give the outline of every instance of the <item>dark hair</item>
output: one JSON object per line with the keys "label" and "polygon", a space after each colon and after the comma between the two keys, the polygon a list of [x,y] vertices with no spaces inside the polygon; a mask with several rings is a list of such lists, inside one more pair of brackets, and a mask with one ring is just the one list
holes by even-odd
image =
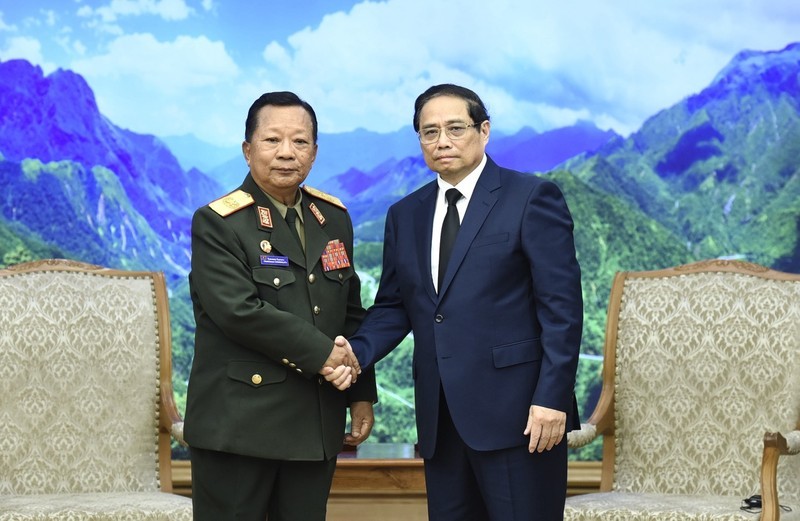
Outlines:
{"label": "dark hair", "polygon": [[471,90],[454,84],[439,84],[431,87],[421,94],[415,101],[415,110],[413,120],[413,125],[415,133],[419,131],[419,123],[420,113],[424,105],[433,98],[440,96],[451,96],[460,98],[466,101],[469,115],[474,124],[479,124],[490,119],[488,112],[484,104],[477,94]]}
{"label": "dark hair", "polygon": [[245,127],[245,141],[250,142],[258,124],[258,113],[264,107],[269,105],[286,107],[293,106],[299,106],[306,110],[310,116],[312,121],[312,131],[314,144],[317,142],[318,125],[316,115],[311,105],[293,93],[288,91],[263,93],[251,106],[248,112]]}

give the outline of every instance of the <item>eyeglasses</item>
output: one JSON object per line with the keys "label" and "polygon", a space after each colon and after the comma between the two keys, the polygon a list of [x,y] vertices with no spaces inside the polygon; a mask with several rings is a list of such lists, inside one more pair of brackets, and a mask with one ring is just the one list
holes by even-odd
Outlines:
{"label": "eyeglasses", "polygon": [[[480,126],[480,123],[476,123],[468,125],[461,123],[455,123],[444,127],[445,136],[452,140],[457,140],[463,138],[466,134],[468,128]],[[422,129],[418,132],[419,140],[422,144],[431,144],[436,142],[439,140],[442,128],[436,127],[429,127]]]}

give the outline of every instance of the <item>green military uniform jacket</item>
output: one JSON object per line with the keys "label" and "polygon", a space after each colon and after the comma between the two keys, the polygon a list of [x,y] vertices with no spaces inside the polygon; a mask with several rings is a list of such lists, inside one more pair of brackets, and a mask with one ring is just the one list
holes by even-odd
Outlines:
{"label": "green military uniform jacket", "polygon": [[306,255],[271,201],[248,175],[239,190],[196,211],[192,223],[192,268],[189,279],[196,323],[195,352],[189,381],[185,419],[185,440],[193,447],[278,460],[320,460],[332,458],[342,449],[346,424],[346,406],[353,401],[377,401],[374,372],[366,370],[346,393],[339,391],[317,374],[331,352],[335,335],[353,335],[365,313],[360,296],[360,282],[353,265],[353,227],[348,213],[337,199],[305,187],[302,200]]}

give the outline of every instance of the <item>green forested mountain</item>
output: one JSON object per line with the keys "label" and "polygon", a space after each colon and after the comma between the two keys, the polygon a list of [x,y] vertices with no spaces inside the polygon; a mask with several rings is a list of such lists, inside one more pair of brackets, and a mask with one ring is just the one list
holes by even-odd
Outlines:
{"label": "green forested mountain", "polygon": [[684,241],[693,258],[732,257],[741,258],[787,271],[800,271],[798,260],[798,228],[800,189],[798,184],[800,144],[800,44],[794,44],[779,52],[769,53],[742,52],[719,74],[708,88],[653,116],[635,133],[626,140],[615,140],[590,157],[579,157],[568,162],[566,167],[591,186],[624,200],[661,223]]}
{"label": "green forested mountain", "polygon": [[[800,43],[778,52],[744,52],[735,57],[707,88],[652,116],[639,130],[626,138],[615,137],[595,151],[570,158],[552,171],[531,174],[549,176],[562,188],[574,218],[576,244],[582,272],[586,314],[577,392],[584,419],[588,418],[599,386],[607,299],[615,271],[655,269],[712,257],[741,258],[786,271],[800,273]],[[187,205],[211,199],[211,183],[197,173],[196,190],[184,189],[170,173],[162,180],[154,165],[165,152],[146,139],[127,133],[115,146],[114,163],[98,164],[104,145],[87,154],[80,152],[89,138],[73,131],[74,140],[49,151],[50,155],[71,151],[75,158],[27,158],[26,129],[19,129],[20,137],[0,136],[0,149],[16,150],[14,160],[0,159],[0,266],[41,258],[64,257],[116,268],[160,270],[167,274],[172,318],[174,381],[179,403],[182,407],[192,355],[194,324],[186,279],[190,258]],[[349,171],[330,179],[329,190],[343,197],[353,216],[358,241],[354,261],[363,279],[363,304],[370,305],[381,271],[383,219],[389,205],[433,176],[418,156],[386,160],[370,172]],[[410,338],[377,366],[381,395],[373,441],[415,442],[411,360],[414,339]],[[511,162],[523,171],[536,171],[535,157],[527,167],[525,150],[513,147],[489,153],[501,165]],[[599,458],[599,446],[595,444],[572,455],[578,458]],[[146,197],[132,198],[141,182],[141,169],[148,169]],[[129,156],[122,145],[140,143],[139,152]],[[55,118],[51,131],[58,136],[61,119]],[[102,135],[122,136],[116,129]],[[58,102],[57,107],[84,105]],[[19,82],[8,81],[16,90]]]}
{"label": "green forested mountain", "polygon": [[173,259],[186,257],[186,244],[172,242],[154,232],[149,223],[133,205],[114,173],[101,165],[88,169],[79,163],[67,160],[43,163],[37,159],[27,159],[19,163],[0,160],[0,182],[3,186],[4,208],[0,221],[13,229],[20,240],[27,244],[37,239],[57,249],[66,257],[123,269],[160,269],[172,276],[185,275],[187,271]]}

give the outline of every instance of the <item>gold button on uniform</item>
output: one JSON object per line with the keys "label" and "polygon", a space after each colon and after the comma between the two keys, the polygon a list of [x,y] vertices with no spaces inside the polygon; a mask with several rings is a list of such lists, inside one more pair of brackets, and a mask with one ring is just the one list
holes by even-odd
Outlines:
{"label": "gold button on uniform", "polygon": [[261,375],[257,374],[253,374],[255,375],[252,375],[251,380],[253,384],[258,385],[262,382],[262,378]]}
{"label": "gold button on uniform", "polygon": [[281,360],[283,364],[287,365],[289,364],[289,360],[285,358],[284,358]]}
{"label": "gold button on uniform", "polygon": [[343,280],[343,275],[344,274],[340,273],[339,272],[338,277],[340,281]]}
{"label": "gold button on uniform", "polygon": [[275,277],[273,281],[274,286],[279,286],[281,281],[280,280],[278,277]]}
{"label": "gold button on uniform", "polygon": [[312,284],[315,282],[316,278],[314,274],[312,273],[313,274],[309,274],[308,278],[308,282]]}
{"label": "gold button on uniform", "polygon": [[319,315],[321,311],[321,308],[318,306],[314,306],[313,311],[315,315]]}

